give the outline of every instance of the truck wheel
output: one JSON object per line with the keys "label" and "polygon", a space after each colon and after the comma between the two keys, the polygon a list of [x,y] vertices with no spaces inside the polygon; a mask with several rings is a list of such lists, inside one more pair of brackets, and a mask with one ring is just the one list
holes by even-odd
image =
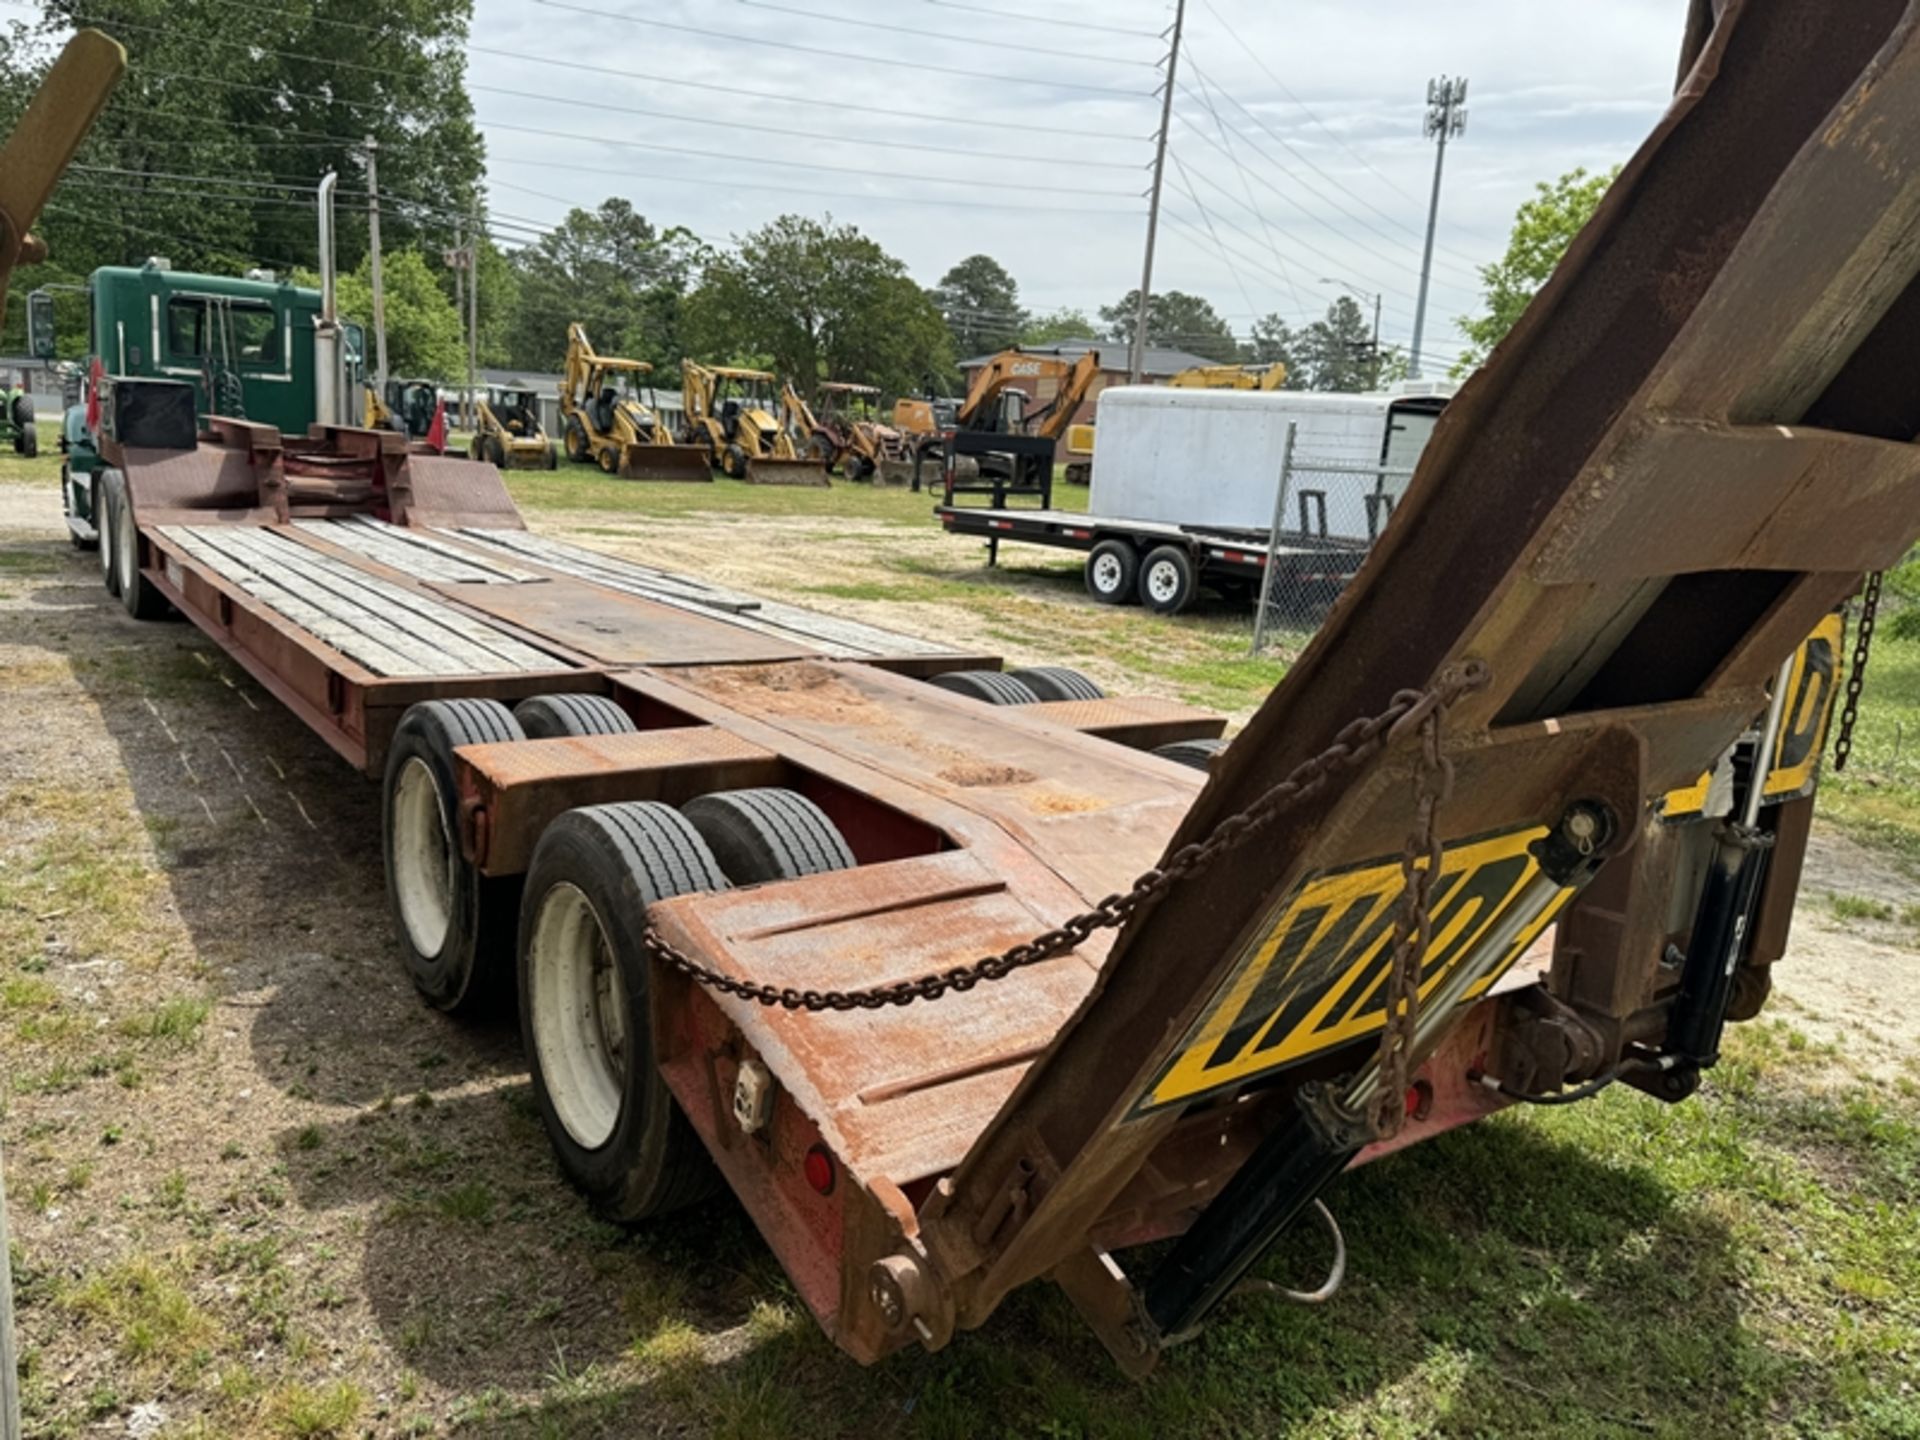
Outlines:
{"label": "truck wheel", "polygon": [[1098,684],[1077,670],[1056,666],[1038,666],[1007,671],[1007,677],[1023,684],[1043,702],[1094,700],[1105,698],[1105,692]]}
{"label": "truck wheel", "polygon": [[101,475],[97,472],[91,484],[91,505],[96,531],[99,537],[98,553],[103,587],[109,596],[118,596],[118,569],[114,555],[114,522],[111,493],[102,483]]}
{"label": "truck wheel", "polygon": [[[61,487],[64,513],[71,521],[75,516],[75,499],[74,482],[69,463],[63,460],[61,468]],[[75,549],[85,551],[98,549],[100,543],[97,515],[90,518],[96,529],[95,538],[90,540],[81,537],[77,530],[69,526],[69,540]]]}
{"label": "truck wheel", "polygon": [[417,703],[403,714],[388,751],[383,790],[383,833],[387,892],[409,977],[427,1000],[441,1011],[471,1013],[499,999],[510,985],[516,881],[482,876],[461,856],[452,752],[463,745],[524,739],[519,723],[505,706],[490,700],[460,699]]}
{"label": "truck wheel", "polygon": [[733,479],[740,480],[746,479],[748,472],[749,458],[744,448],[737,443],[729,443],[724,452],[722,466],[724,473]]}
{"label": "truck wheel", "polygon": [[124,475],[115,468],[103,471],[103,488],[109,499],[113,524],[113,550],[114,590],[128,614],[139,622],[163,619],[170,611],[169,603],[145,576],[140,567],[140,542],[132,507],[125,491]]}
{"label": "truck wheel", "polygon": [[631,1224],[695,1202],[716,1190],[718,1180],[701,1140],[676,1105],[658,1069],[653,1045],[652,962],[642,945],[649,905],[675,895],[725,888],[727,882],[697,831],[674,809],[656,802],[631,802],[570,810],[549,825],[533,853],[520,923],[518,980],[524,1046],[538,1108],[564,1174],[610,1220]]}
{"label": "truck wheel", "polygon": [[1019,705],[1036,703],[1040,698],[1035,691],[1011,675],[1003,672],[979,670],[975,671],[952,671],[933,676],[927,681],[933,686],[996,705]]}
{"label": "truck wheel", "polygon": [[741,886],[849,869],[857,863],[842,834],[816,803],[795,791],[769,787],[710,794],[696,798],[682,808],[682,814],[696,828],[730,881]]}
{"label": "truck wheel", "polygon": [[1140,568],[1138,586],[1140,601],[1155,613],[1166,615],[1179,614],[1191,604],[1196,588],[1193,560],[1185,550],[1177,546],[1165,545],[1150,552]]}
{"label": "truck wheel", "polygon": [[1152,750],[1153,754],[1199,770],[1210,770],[1214,761],[1225,749],[1228,743],[1224,738],[1188,740],[1173,742],[1156,747]]}
{"label": "truck wheel", "polygon": [[577,418],[568,418],[564,428],[564,440],[568,459],[574,463],[588,463],[592,458],[587,436],[583,426]]}
{"label": "truck wheel", "polygon": [[17,447],[20,454],[26,458],[37,458],[37,427],[31,420],[19,425]]}
{"label": "truck wheel", "polygon": [[1138,553],[1128,541],[1115,539],[1100,541],[1089,554],[1084,571],[1086,589],[1096,601],[1116,605],[1133,603],[1137,599]]}
{"label": "truck wheel", "polygon": [[595,695],[560,694],[531,697],[514,706],[514,715],[527,739],[615,735],[634,732],[636,727],[630,717],[611,699]]}

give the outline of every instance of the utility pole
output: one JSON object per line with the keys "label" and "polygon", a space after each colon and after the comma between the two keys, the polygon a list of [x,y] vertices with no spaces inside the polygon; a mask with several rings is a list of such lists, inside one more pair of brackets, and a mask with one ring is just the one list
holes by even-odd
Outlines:
{"label": "utility pole", "polygon": [[[454,270],[455,302],[456,315],[465,315],[467,311],[464,276],[465,258],[462,223],[456,219],[454,223],[454,247],[446,254],[447,264]],[[460,417],[463,428],[465,424],[465,407],[463,399]]]}
{"label": "utility pole", "polygon": [[1157,139],[1142,274],[1129,359],[1129,381],[1138,384],[1142,378],[1156,236],[1178,60],[1183,30],[1185,0],[1177,0],[1164,83],[1162,113]]}
{"label": "utility pole", "polygon": [[468,305],[468,364],[466,404],[469,430],[477,423],[477,409],[475,403],[475,390],[477,371],[477,296],[478,290],[477,251],[481,230],[477,201],[466,254],[468,273],[467,301]]}
{"label": "utility pole", "polygon": [[386,333],[376,155],[377,141],[370,135],[364,139],[364,153],[367,179],[370,250],[370,272],[372,295],[372,314],[375,342],[375,393],[383,397],[388,374],[387,339]]}
{"label": "utility pole", "polygon": [[1438,142],[1408,374],[1410,379],[1421,378],[1423,336],[1446,148],[1449,139],[1464,133],[1468,115],[1464,108],[1468,87],[1466,78],[1453,79],[1443,76],[1429,83],[1424,129],[1424,136]]}
{"label": "utility pole", "polygon": [[1381,324],[1383,295],[1379,292],[1369,292],[1337,277],[1321,277],[1320,283],[1339,286],[1363,301],[1370,299],[1373,313],[1371,346],[1370,389],[1379,390],[1382,363],[1381,345]]}

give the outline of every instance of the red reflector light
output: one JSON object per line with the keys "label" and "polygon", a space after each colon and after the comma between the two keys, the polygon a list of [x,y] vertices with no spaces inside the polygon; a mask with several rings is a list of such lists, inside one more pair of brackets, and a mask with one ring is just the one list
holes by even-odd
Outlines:
{"label": "red reflector light", "polygon": [[837,1176],[834,1160],[824,1146],[817,1144],[808,1149],[803,1159],[803,1170],[809,1185],[821,1195],[829,1195],[833,1191]]}

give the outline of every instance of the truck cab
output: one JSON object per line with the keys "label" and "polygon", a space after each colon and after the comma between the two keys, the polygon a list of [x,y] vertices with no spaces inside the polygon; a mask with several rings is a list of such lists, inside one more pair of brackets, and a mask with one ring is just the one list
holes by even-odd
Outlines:
{"label": "truck cab", "polygon": [[[139,267],[101,267],[87,280],[88,324],[80,402],[68,410],[61,429],[63,505],[74,544],[88,549],[96,542],[92,495],[94,476],[100,464],[96,386],[109,376],[172,380],[193,387],[195,413],[202,421],[215,414],[272,425],[284,432],[302,435],[317,418],[314,334],[321,304],[320,292],[258,270],[239,278],[173,271],[167,261],[155,257]],[[30,333],[35,355],[51,360],[57,348],[51,294],[39,290],[29,297]],[[346,346],[350,371],[359,369],[364,351],[356,326],[349,325]]]}

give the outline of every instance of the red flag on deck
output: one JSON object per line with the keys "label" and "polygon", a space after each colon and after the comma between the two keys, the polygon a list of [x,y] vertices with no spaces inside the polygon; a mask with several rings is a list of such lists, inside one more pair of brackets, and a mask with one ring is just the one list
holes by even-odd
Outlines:
{"label": "red flag on deck", "polygon": [[427,444],[437,453],[445,453],[447,438],[447,427],[444,401],[436,401],[436,408],[434,418],[425,438]]}

